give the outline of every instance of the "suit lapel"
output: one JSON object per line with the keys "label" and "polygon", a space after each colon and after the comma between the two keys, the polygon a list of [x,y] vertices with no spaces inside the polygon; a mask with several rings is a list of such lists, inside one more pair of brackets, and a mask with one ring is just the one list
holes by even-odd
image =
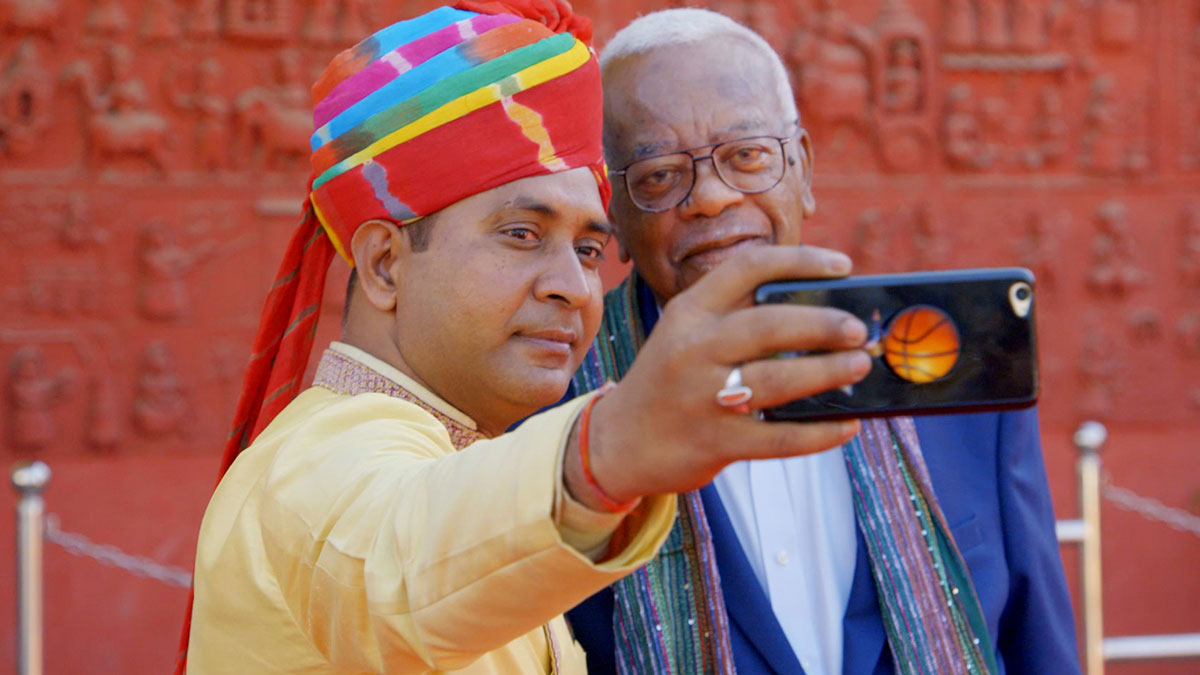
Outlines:
{"label": "suit lapel", "polygon": [[804,673],[772,610],[769,600],[759,584],[723,506],[715,486],[711,484],[700,490],[713,540],[725,603],[731,620],[771,667],[776,673]]}

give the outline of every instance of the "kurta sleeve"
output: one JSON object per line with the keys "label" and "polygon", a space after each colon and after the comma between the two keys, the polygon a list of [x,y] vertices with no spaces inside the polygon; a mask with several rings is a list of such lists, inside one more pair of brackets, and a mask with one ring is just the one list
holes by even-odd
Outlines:
{"label": "kurta sleeve", "polygon": [[382,672],[464,668],[480,656],[530,632],[650,560],[665,538],[675,517],[674,495],[647,499],[622,525],[624,547],[596,565],[563,541],[554,520],[559,455],[586,396],[529,419],[513,432],[454,451],[440,423],[416,406],[379,394],[364,394],[337,403],[309,419],[282,445],[262,484],[262,536],[267,560],[293,618],[325,658],[341,668]]}

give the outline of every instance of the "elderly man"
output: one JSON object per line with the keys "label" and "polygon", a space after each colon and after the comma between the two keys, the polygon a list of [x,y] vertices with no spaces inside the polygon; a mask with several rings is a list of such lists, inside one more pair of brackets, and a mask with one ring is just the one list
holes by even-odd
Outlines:
{"label": "elderly man", "polygon": [[[734,460],[814,452],[842,443],[857,433],[858,423],[770,425],[724,410],[710,396],[732,364],[789,348],[826,351],[789,367],[786,381],[755,383],[759,395],[779,401],[858,381],[869,369],[863,323],[838,310],[747,308],[753,287],[771,278],[846,274],[850,260],[834,252],[773,247],[751,252],[679,296],[624,382],[529,419],[512,434],[503,430],[560,398],[595,337],[603,309],[598,264],[611,230],[604,211],[608,182],[602,159],[599,64],[585,43],[591,28],[562,4],[545,14],[511,0],[504,3],[463,2],[384,29],[337,57],[314,87],[313,178],[304,214],[267,301],[218,487],[205,514],[199,538],[190,647],[180,665],[192,673],[358,672],[583,673],[585,662],[560,613],[649,561],[671,531],[677,492],[697,488]],[[337,253],[354,268],[342,339],[324,352],[312,388],[299,392],[328,266]]]}
{"label": "elderly man", "polygon": [[[1071,673],[1079,670],[1071,608],[1058,551],[1034,412],[925,418],[902,418],[864,423],[862,434],[842,448],[810,456],[743,462],[728,466],[709,486],[682,496],[676,529],[654,562],[597,595],[569,615],[594,673],[721,672],[827,675],[882,673]],[[577,392],[620,377],[639,348],[650,348],[663,330],[689,341],[664,323],[690,292],[728,268],[720,263],[765,244],[800,245],[802,220],[813,213],[812,156],[780,59],[757,34],[714,12],[679,8],[643,16],[615,36],[601,56],[605,96],[605,150],[615,184],[611,210],[622,257],[634,261],[632,277],[608,295],[600,336],[573,382]],[[755,363],[733,370],[720,401],[732,409],[771,406],[758,392],[790,376]],[[728,330],[756,330],[749,322]]]}

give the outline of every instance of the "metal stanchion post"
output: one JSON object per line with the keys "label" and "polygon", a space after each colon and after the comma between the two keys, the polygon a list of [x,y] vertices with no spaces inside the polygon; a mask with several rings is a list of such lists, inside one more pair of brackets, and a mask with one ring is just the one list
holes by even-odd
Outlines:
{"label": "metal stanchion post", "polygon": [[18,493],[16,533],[18,597],[18,638],[17,675],[40,675],[43,671],[43,644],[42,640],[43,620],[43,526],[44,505],[42,493],[52,473],[44,462],[34,461],[15,464],[10,473],[11,483]]}
{"label": "metal stanchion post", "polygon": [[1099,453],[1107,438],[1107,431],[1103,424],[1093,421],[1088,421],[1081,424],[1075,432],[1073,440],[1080,453],[1077,465],[1079,484],[1079,496],[1081,519],[1084,524],[1084,534],[1081,544],[1082,599],[1084,638],[1084,657],[1087,675],[1104,675],[1103,636],[1100,509],[1101,505],[1101,462]]}

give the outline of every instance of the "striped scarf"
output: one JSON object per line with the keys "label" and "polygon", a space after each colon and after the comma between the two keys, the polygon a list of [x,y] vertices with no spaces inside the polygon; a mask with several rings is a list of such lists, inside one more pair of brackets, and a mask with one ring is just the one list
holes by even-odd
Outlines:
{"label": "striped scarf", "polygon": [[[590,45],[591,27],[587,19],[573,14],[564,0],[459,1],[454,7],[443,7],[383,29],[335,57],[313,88],[315,131],[311,138],[313,172],[300,224],[293,235],[267,297],[218,475],[223,476],[235,459],[299,392],[315,334],[328,267],[336,254],[354,267],[348,246],[358,225],[376,219],[408,224],[470,196],[519,179],[588,166],[606,205],[611,192],[601,150],[602,107],[599,65]],[[175,673],[185,671],[191,612],[190,598]]]}
{"label": "striped scarf", "polygon": [[[896,671],[904,675],[995,675],[999,673],[987,626],[967,569],[935,497],[911,418],[864,420],[861,433],[844,448],[858,524],[866,542],[884,624]],[[731,673],[735,672],[723,597],[711,537],[699,491],[680,495],[680,514],[657,558],[613,586],[615,599],[613,625],[619,673]],[[572,383],[579,394],[625,375],[646,337],[638,294],[640,281],[635,274],[606,296],[604,319],[597,339]]]}

